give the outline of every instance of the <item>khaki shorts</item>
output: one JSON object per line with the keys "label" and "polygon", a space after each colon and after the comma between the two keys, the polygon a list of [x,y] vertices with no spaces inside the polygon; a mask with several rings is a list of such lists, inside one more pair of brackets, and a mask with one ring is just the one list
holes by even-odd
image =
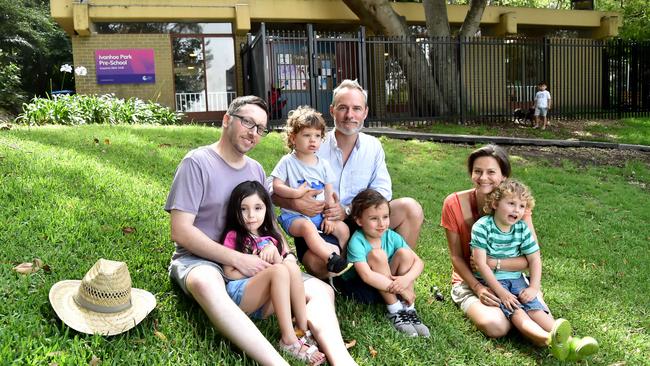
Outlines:
{"label": "khaki shorts", "polygon": [[480,301],[469,286],[463,282],[453,286],[451,290],[451,297],[453,302],[461,308],[464,313],[468,313],[467,312],[470,306],[479,301]]}
{"label": "khaki shorts", "polygon": [[186,285],[186,279],[191,270],[199,266],[207,266],[215,268],[220,274],[224,281],[227,281],[224,275],[223,269],[220,264],[211,261],[203,258],[192,255],[185,255],[185,256],[172,260],[169,266],[168,270],[170,278],[176,282],[183,291],[183,292],[191,297],[191,295],[188,291]]}

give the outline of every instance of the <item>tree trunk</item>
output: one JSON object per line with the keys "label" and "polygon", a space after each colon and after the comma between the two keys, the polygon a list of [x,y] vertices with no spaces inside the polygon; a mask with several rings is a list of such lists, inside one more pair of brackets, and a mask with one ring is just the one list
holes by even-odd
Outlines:
{"label": "tree trunk", "polygon": [[[459,89],[461,85],[460,80],[459,49],[460,43],[452,38],[448,18],[446,0],[423,0],[428,35],[431,41],[428,47],[424,44],[414,45],[409,42],[405,47],[399,47],[396,56],[408,81],[410,95],[409,100],[414,103],[415,110],[423,116],[432,112],[436,115],[459,114],[461,105]],[[408,38],[411,34],[403,17],[397,14],[387,0],[343,0],[346,5],[357,15],[363,24],[378,34]],[[470,8],[459,33],[460,40],[476,35],[480,25],[480,21],[488,0],[471,0]],[[428,51],[428,59],[425,55]]]}
{"label": "tree trunk", "polygon": [[[423,48],[409,42],[400,47],[396,47],[394,56],[399,63],[406,77],[409,88],[409,102],[419,114],[424,115],[432,113],[438,115],[445,114],[448,110],[443,102],[443,97],[432,76],[428,61],[425,56]],[[362,23],[376,34],[400,37],[408,39],[410,33],[404,17],[397,14],[387,0],[343,0],[346,5],[358,16]]]}

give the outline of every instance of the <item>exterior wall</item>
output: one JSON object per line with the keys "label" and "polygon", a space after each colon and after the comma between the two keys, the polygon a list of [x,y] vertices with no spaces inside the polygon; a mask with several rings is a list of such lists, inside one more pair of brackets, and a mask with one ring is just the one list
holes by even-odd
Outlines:
{"label": "exterior wall", "polygon": [[[89,34],[93,22],[165,21],[178,22],[188,21],[197,22],[234,22],[236,34],[244,34],[250,30],[251,22],[306,23],[333,23],[360,24],[359,19],[342,0],[224,0],[216,2],[212,0],[195,0],[191,2],[179,0],[170,0],[157,2],[137,0],[94,0],[90,2],[82,2],[75,0],[50,0],[51,15],[70,34]],[[486,6],[481,21],[482,27],[493,27],[501,29],[507,34],[516,33],[518,26],[539,26],[551,29],[584,29],[593,31],[593,38],[615,37],[618,33],[618,28],[622,23],[622,18],[618,13],[586,10],[563,10],[514,7]],[[391,6],[410,24],[424,24],[425,16],[422,3],[391,2]],[[448,18],[451,25],[458,25],[462,23],[469,9],[469,5],[447,5]],[[80,8],[76,12],[72,8]]]}
{"label": "exterior wall", "polygon": [[[172,56],[170,36],[166,34],[119,34],[115,35],[99,34],[94,34],[90,37],[72,36],[73,57],[75,66],[85,66],[89,72],[85,77],[77,76],[75,80],[77,94],[101,94],[114,93],[117,97],[124,98],[136,97],[143,100],[151,100],[166,106],[173,110],[175,108],[173,83]],[[128,48],[154,48],[156,83],[128,84],[106,84],[101,85],[96,83],[95,49],[125,49]]]}

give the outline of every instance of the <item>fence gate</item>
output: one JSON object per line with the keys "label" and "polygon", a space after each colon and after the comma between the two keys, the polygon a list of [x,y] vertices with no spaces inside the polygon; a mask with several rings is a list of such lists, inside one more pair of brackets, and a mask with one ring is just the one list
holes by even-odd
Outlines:
{"label": "fence gate", "polygon": [[326,119],[331,121],[329,110],[333,89],[344,79],[357,79],[369,93],[369,114],[366,122],[368,126],[396,123],[428,123],[437,119],[453,122],[496,120],[510,120],[515,108],[528,108],[532,103],[538,82],[545,80],[553,99],[552,118],[617,118],[650,115],[650,41],[638,41],[549,38],[538,39],[475,37],[460,39],[453,37],[366,37],[364,27],[355,32],[330,33],[315,30],[308,24],[304,30],[292,31],[267,30],[263,23],[258,33],[251,37],[243,52],[246,93],[266,97],[271,107],[271,126],[283,123],[289,111],[300,105],[310,105],[320,111]]}

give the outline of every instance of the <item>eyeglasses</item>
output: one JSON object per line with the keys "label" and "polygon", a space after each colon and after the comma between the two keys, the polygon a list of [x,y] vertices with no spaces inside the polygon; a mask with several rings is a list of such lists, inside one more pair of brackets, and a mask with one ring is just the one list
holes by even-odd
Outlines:
{"label": "eyeglasses", "polygon": [[242,116],[235,114],[231,114],[232,117],[234,117],[238,118],[243,126],[251,130],[255,128],[257,134],[263,137],[267,135],[268,134],[268,130],[264,125],[258,124],[257,124],[253,121],[252,120]]}

